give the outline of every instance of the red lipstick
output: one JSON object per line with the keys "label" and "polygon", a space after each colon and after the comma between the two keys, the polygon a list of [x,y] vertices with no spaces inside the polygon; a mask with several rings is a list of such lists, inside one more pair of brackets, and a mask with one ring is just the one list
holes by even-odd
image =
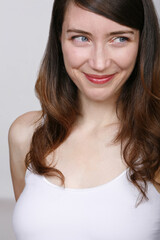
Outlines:
{"label": "red lipstick", "polygon": [[91,82],[97,84],[103,84],[110,81],[115,75],[116,74],[108,75],[92,75],[84,73],[87,79]]}

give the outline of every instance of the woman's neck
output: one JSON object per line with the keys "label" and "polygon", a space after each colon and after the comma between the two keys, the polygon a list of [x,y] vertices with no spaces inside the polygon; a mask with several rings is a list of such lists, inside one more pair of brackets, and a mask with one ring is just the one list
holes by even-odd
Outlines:
{"label": "woman's neck", "polygon": [[87,128],[102,128],[112,124],[119,123],[119,120],[116,113],[116,103],[115,99],[107,100],[106,102],[94,101],[91,100],[87,98],[83,95],[82,97],[80,94],[81,111],[82,115],[77,119],[76,125],[80,126],[84,126]]}

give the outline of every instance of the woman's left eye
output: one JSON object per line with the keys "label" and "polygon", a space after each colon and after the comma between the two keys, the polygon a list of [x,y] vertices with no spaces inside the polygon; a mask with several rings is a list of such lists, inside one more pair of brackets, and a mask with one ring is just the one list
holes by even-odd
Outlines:
{"label": "woman's left eye", "polygon": [[126,37],[117,37],[113,39],[112,42],[117,43],[123,43],[128,41],[128,38]]}

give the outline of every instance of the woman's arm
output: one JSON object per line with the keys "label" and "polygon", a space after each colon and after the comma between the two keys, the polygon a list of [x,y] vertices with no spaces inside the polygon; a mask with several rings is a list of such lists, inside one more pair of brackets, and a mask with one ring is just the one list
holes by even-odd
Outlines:
{"label": "woman's arm", "polygon": [[8,138],[9,142],[10,163],[11,174],[14,192],[16,201],[17,201],[24,188],[25,184],[25,171],[26,173],[25,160],[26,154],[29,152],[31,140],[32,140],[32,136],[37,125],[36,121],[40,118],[42,112],[38,111],[34,111],[36,112],[29,112],[24,114],[16,119],[11,126],[9,130]]}

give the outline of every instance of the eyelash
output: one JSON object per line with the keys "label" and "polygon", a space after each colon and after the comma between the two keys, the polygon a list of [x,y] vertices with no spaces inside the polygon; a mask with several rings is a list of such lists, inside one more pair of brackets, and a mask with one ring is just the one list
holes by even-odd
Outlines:
{"label": "eyelash", "polygon": [[[84,36],[73,36],[72,39],[73,40],[80,38],[84,38],[88,40],[88,38]],[[80,40],[79,42],[81,42]],[[82,40],[82,42],[83,42],[83,41]],[[85,42],[86,42],[86,41],[85,40]]]}
{"label": "eyelash", "polygon": [[129,41],[129,38],[128,37],[120,36],[118,37],[116,37],[111,40],[111,42],[113,42],[118,39],[123,39],[126,40],[118,43],[123,43]]}
{"label": "eyelash", "polygon": [[[118,36],[120,37],[115,37],[111,39],[110,43],[117,44],[122,44],[127,42],[128,40],[129,42],[129,38],[124,36]],[[78,41],[77,42],[81,44],[82,43],[88,42],[90,40],[88,38],[82,35],[78,35],[80,36],[72,36],[71,38],[72,40],[76,40]],[[80,38],[84,38],[88,41],[83,41],[79,40],[79,41],[77,39]],[[118,42],[114,42],[119,39],[123,39],[125,41],[120,42],[122,41]]]}

